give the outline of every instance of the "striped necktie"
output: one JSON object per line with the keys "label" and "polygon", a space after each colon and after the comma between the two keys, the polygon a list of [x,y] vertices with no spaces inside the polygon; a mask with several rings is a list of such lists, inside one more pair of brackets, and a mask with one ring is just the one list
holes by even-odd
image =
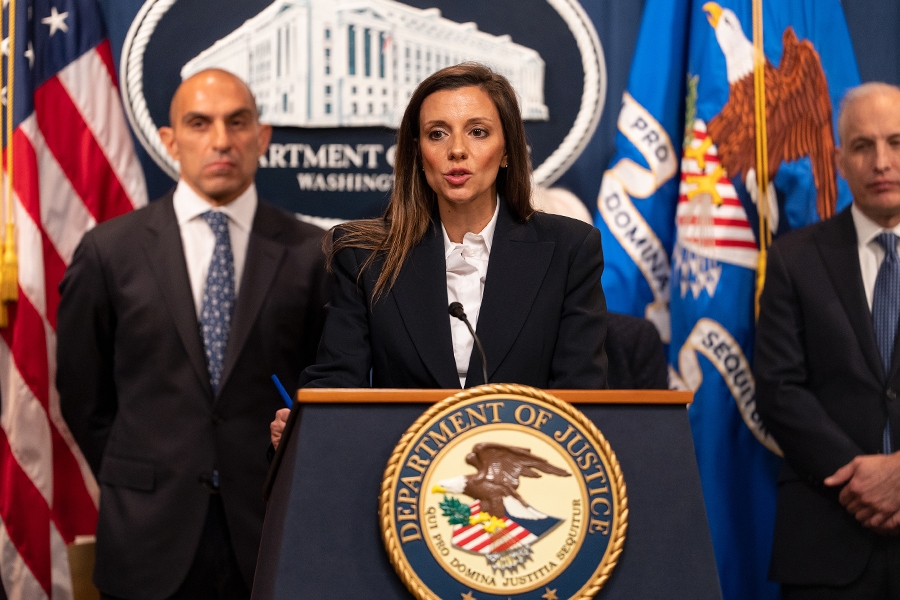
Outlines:
{"label": "striped necktie", "polygon": [[200,215],[210,226],[215,236],[215,245],[209,267],[202,299],[200,322],[211,386],[215,396],[218,392],[223,367],[225,351],[229,333],[235,294],[234,277],[234,263],[229,232],[227,215],[221,212],[209,211]]}
{"label": "striped necktie", "polygon": [[[897,236],[890,232],[883,232],[874,238],[884,249],[885,255],[877,275],[873,295],[873,322],[877,341],[884,367],[885,377],[889,375],[892,363],[894,343],[900,317],[900,261],[897,254]],[[892,452],[890,422],[885,427],[883,438],[883,450],[887,454]]]}

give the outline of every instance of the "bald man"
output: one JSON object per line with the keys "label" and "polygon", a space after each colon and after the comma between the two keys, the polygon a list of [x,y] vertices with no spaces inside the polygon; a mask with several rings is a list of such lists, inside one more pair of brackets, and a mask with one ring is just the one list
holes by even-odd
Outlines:
{"label": "bald man", "polygon": [[327,290],[320,230],[258,200],[254,180],[258,159],[266,150],[272,128],[260,123],[251,92],[239,78],[220,70],[206,70],[183,81],[172,99],[169,127],[160,128],[160,138],[181,169],[175,191],[146,207],[98,226],[84,236],[63,279],[58,317],[58,385],[63,415],[98,480],[101,492],[94,581],[105,598],[152,600],[165,598],[216,599],[249,598],[264,514],[262,496],[271,414],[283,404],[270,378],[273,373],[293,387],[303,369],[313,361],[321,329]]}
{"label": "bald man", "polygon": [[900,338],[897,334],[900,311],[900,141],[900,88],[871,82],[848,92],[840,108],[837,165],[853,193],[853,206],[828,220],[783,236],[771,247],[757,330],[755,361],[758,411],[784,452],[785,463],[779,476],[777,509],[770,577],[782,584],[785,600],[900,599],[900,387]]}

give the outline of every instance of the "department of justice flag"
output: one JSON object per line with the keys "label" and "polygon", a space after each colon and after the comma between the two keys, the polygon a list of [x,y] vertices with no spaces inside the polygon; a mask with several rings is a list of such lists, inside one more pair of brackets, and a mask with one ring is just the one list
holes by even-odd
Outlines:
{"label": "department of justice flag", "polygon": [[[755,410],[755,385],[751,369],[758,274],[770,237],[830,216],[851,202],[849,191],[834,169],[833,150],[836,140],[837,105],[847,89],[860,81],[842,9],[838,0],[723,0],[719,2],[648,0],[618,121],[617,154],[603,180],[597,203],[596,225],[602,230],[606,263],[603,283],[610,309],[652,319],[669,345],[670,387],[695,391],[689,412],[707,511],[724,599],[729,600],[762,600],[780,597],[778,586],[767,580],[775,509],[775,486],[780,450],[761,422]],[[790,136],[804,140],[802,145],[785,143]],[[766,61],[754,61],[761,49]],[[756,138],[768,140],[758,150]]]}

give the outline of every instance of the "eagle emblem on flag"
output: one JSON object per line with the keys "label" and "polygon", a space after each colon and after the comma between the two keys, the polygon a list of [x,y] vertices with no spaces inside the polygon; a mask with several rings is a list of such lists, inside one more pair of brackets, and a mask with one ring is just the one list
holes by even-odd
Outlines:
{"label": "eagle emblem on flag", "polygon": [[[837,176],[833,160],[835,146],[830,95],[821,60],[811,41],[798,39],[793,26],[787,26],[782,33],[783,52],[777,67],[765,56],[763,68],[765,120],[764,133],[758,131],[758,102],[754,72],[757,50],[745,33],[735,11],[707,1],[702,7],[724,60],[729,96],[719,112],[704,122],[697,113],[698,76],[688,77],[685,128],[679,194],[676,219],[678,243],[673,255],[682,298],[690,292],[695,300],[703,290],[711,297],[715,295],[721,276],[721,262],[756,270],[759,262],[758,241],[737,187],[743,185],[752,202],[768,219],[767,229],[778,232],[780,209],[774,181],[783,164],[807,158],[815,187],[817,213],[822,220],[834,214],[838,195]],[[766,189],[760,193],[757,175],[757,139],[765,139]]]}
{"label": "eagle emblem on flag", "polygon": [[[817,193],[817,207],[820,218],[825,219],[834,213],[837,200],[837,181],[834,163],[834,136],[832,126],[832,109],[827,82],[819,54],[809,40],[799,41],[793,27],[787,26],[782,35],[783,49],[780,65],[776,68],[766,57],[764,69],[765,111],[769,178],[773,180],[783,162],[809,157]],[[760,194],[754,187],[756,162],[754,127],[754,46],[744,33],[740,22],[734,12],[713,2],[707,2],[703,8],[725,58],[730,97],[720,112],[708,122],[709,143],[716,143],[723,166],[731,177],[745,177],[751,197],[756,203]],[[770,183],[764,194],[774,220],[778,214],[774,186]],[[772,229],[777,231],[777,221],[773,221]]]}

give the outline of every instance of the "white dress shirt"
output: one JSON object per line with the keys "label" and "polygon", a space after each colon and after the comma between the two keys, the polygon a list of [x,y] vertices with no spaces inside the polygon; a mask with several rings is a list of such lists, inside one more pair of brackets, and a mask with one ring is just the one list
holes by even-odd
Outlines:
{"label": "white dress shirt", "polygon": [[208,211],[220,211],[227,214],[234,264],[235,301],[239,290],[245,262],[250,233],[258,201],[256,189],[253,184],[235,200],[222,207],[215,207],[201,197],[188,185],[180,179],[174,192],[173,201],[174,209],[179,227],[188,274],[197,315],[199,319],[208,270],[215,245],[215,236],[210,226],[200,215]]}
{"label": "white dress shirt", "polygon": [[[445,250],[448,303],[458,302],[462,304],[473,329],[477,328],[477,324],[487,272],[491,246],[499,211],[500,202],[498,197],[493,217],[480,233],[466,233],[462,243],[455,243],[450,240],[442,223],[442,228]],[[466,325],[460,320],[449,315],[453,350],[461,387],[465,387],[466,376],[474,342],[473,338]]]}
{"label": "white dress shirt", "polygon": [[882,232],[892,232],[900,236],[900,223],[892,229],[884,229],[859,210],[855,204],[852,204],[851,211],[858,241],[858,253],[863,283],[870,312],[873,306],[873,300],[874,288],[878,272],[885,255],[884,249],[874,238]]}

